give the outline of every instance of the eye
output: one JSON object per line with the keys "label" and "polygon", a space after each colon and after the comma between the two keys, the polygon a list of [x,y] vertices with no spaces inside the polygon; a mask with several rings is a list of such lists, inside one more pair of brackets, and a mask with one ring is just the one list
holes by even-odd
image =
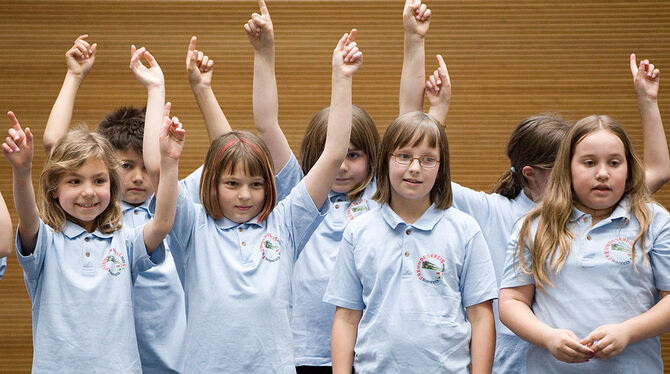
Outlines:
{"label": "eye", "polygon": [[236,181],[231,180],[227,181],[224,181],[224,184],[229,187],[233,188],[238,186],[238,182]]}
{"label": "eye", "polygon": [[360,157],[361,155],[360,156],[359,152],[350,152],[347,154],[347,158],[350,159],[356,159]]}
{"label": "eye", "polygon": [[76,185],[80,184],[80,180],[75,178],[71,179],[70,179],[66,181],[66,183],[72,185]]}
{"label": "eye", "polygon": [[107,181],[107,179],[103,178],[96,178],[95,181],[96,184],[101,185],[106,183]]}
{"label": "eye", "polygon": [[585,166],[589,166],[588,167],[596,165],[594,164],[596,163],[592,160],[584,160],[583,162]]}
{"label": "eye", "polygon": [[618,160],[611,160],[610,162],[610,166],[616,167],[620,165],[622,163]]}
{"label": "eye", "polygon": [[408,154],[402,153],[396,153],[395,157],[400,160],[404,161],[408,161],[412,159],[412,156]]}
{"label": "eye", "polygon": [[123,162],[121,167],[124,169],[130,169],[134,166],[133,165],[127,162]]}
{"label": "eye", "polygon": [[429,164],[433,164],[437,162],[438,160],[436,158],[432,157],[422,157],[422,162]]}
{"label": "eye", "polygon": [[258,181],[251,183],[251,187],[255,189],[259,189],[264,188],[264,182]]}

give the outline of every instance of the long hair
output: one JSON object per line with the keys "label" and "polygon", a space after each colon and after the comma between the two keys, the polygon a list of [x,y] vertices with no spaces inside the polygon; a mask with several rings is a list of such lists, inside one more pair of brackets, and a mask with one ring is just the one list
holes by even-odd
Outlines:
{"label": "long hair", "polygon": [[430,146],[438,149],[440,160],[435,182],[430,192],[430,201],[434,204],[436,209],[448,209],[452,204],[452,195],[450,173],[449,154],[447,138],[443,128],[440,123],[427,114],[420,112],[411,112],[402,115],[393,120],[385,132],[378,152],[377,177],[377,190],[372,198],[382,204],[389,204],[391,200],[391,187],[389,179],[389,163],[391,155],[396,149],[409,145],[414,147],[419,145],[426,139]]}
{"label": "long hair", "polygon": [[[568,226],[575,198],[572,186],[571,161],[577,144],[587,136],[599,130],[606,130],[618,137],[623,143],[627,165],[627,174],[623,196],[630,199],[630,211],[640,223],[640,231],[633,242],[632,254],[633,266],[635,266],[635,246],[639,240],[644,256],[645,238],[650,222],[650,215],[647,203],[652,201],[645,184],[645,177],[642,162],[635,153],[630,140],[622,127],[610,117],[593,115],[582,119],[570,128],[559,149],[555,164],[542,201],[539,205],[528,213],[522,225],[514,256],[518,261],[519,267],[524,273],[533,275],[537,286],[543,289],[545,284],[551,285],[550,275],[559,272],[569,255],[574,234],[570,231]],[[529,247],[532,261],[531,265],[527,264],[523,254],[524,245]],[[531,239],[531,224],[537,218],[537,227],[535,236]]]}
{"label": "long hair", "polygon": [[552,169],[558,149],[569,127],[568,123],[561,117],[555,114],[540,114],[525,119],[518,125],[510,137],[507,146],[507,156],[513,169],[509,169],[503,173],[493,188],[493,192],[500,194],[510,199],[514,199],[527,184],[527,180],[522,174],[523,167],[530,166],[545,169]]}
{"label": "long hair", "polygon": [[[376,156],[380,140],[380,137],[374,122],[367,112],[357,105],[352,105],[352,125],[350,141],[355,148],[362,150],[367,157],[367,176],[363,181],[348,192],[347,196],[350,201],[357,200],[374,177],[376,165]],[[304,174],[307,174],[322,154],[325,145],[329,110],[329,106],[315,113],[308,126],[302,141],[300,151],[301,166]]]}
{"label": "long hair", "polygon": [[219,137],[212,142],[206,156],[200,183],[200,199],[207,214],[214,218],[219,219],[224,217],[219,203],[218,186],[221,174],[226,171],[234,171],[238,163],[242,165],[247,175],[263,177],[265,185],[265,199],[263,208],[259,215],[259,221],[265,220],[274,208],[276,201],[276,188],[271,158],[266,144],[255,134],[245,131],[231,131]]}
{"label": "long hair", "polygon": [[122,213],[120,204],[121,183],[117,168],[121,165],[109,142],[102,136],[96,133],[89,133],[85,127],[79,127],[71,130],[55,144],[47,158],[46,162],[39,179],[38,204],[41,217],[44,222],[58,232],[64,229],[66,220],[70,217],[63,209],[55,195],[60,180],[66,172],[78,169],[90,158],[102,160],[107,167],[110,179],[110,203],[102,213],[95,218],[94,222],[95,226],[100,232],[108,234],[120,229],[122,225]]}

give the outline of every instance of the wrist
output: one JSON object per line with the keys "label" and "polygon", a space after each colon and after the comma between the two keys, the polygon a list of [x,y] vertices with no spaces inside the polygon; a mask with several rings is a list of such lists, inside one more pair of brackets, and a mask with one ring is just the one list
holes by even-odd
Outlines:
{"label": "wrist", "polygon": [[657,105],[657,97],[654,97],[646,95],[638,95],[637,99],[640,106]]}
{"label": "wrist", "polygon": [[76,84],[79,85],[82,83],[86,76],[86,74],[80,73],[75,73],[68,70],[66,74],[65,80]]}
{"label": "wrist", "polygon": [[198,82],[196,83],[192,83],[191,86],[193,93],[197,96],[202,95],[210,91],[211,91],[211,84],[206,83],[202,82]]}
{"label": "wrist", "polygon": [[153,84],[148,84],[144,87],[147,89],[148,94],[160,94],[164,95],[165,93],[165,88],[164,83],[154,83],[156,84],[151,83]]}
{"label": "wrist", "polygon": [[407,42],[418,42],[423,43],[425,40],[425,35],[423,35],[413,32],[405,30],[404,39]]}

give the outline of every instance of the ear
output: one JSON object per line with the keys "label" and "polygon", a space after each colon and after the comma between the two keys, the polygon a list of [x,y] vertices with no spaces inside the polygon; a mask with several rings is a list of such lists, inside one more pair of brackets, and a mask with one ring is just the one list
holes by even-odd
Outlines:
{"label": "ear", "polygon": [[534,180],[536,176],[535,171],[533,168],[533,167],[526,165],[521,169],[521,173],[529,182],[534,181]]}

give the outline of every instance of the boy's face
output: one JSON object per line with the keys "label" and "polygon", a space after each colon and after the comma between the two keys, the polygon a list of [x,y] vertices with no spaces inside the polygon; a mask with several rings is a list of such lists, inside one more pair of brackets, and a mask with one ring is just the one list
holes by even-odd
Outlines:
{"label": "boy's face", "polygon": [[122,163],[119,173],[121,177],[122,189],[122,200],[128,204],[139,205],[148,199],[154,192],[154,188],[147,172],[144,166],[143,159],[138,153],[132,150],[117,150],[117,154]]}

